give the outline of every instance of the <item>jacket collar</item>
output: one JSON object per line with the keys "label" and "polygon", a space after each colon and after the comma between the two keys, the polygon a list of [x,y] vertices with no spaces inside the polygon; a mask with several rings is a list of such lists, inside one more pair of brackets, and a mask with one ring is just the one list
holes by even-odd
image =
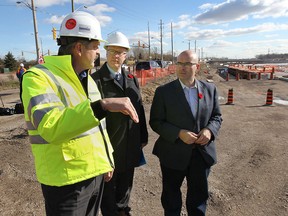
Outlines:
{"label": "jacket collar", "polygon": [[73,71],[76,74],[73,67],[72,66],[72,59],[71,55],[65,55],[61,56],[45,56],[44,59],[45,64],[50,65],[54,65],[52,66],[56,67],[64,73],[68,75],[68,76],[72,76],[71,75],[70,73]]}

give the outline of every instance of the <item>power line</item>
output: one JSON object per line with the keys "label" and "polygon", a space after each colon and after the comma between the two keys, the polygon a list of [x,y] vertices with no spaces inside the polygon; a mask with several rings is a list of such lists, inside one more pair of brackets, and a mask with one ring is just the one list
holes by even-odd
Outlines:
{"label": "power line", "polygon": [[[112,7],[116,8],[120,15],[125,16],[123,17],[131,18],[136,19],[134,18],[139,18],[146,21],[148,20],[152,20],[147,18],[147,16],[141,16],[141,12],[140,14],[138,10],[136,10],[132,9],[134,8],[125,7],[125,5],[123,4],[121,4],[116,1],[113,1],[101,0],[96,3],[99,4],[99,2],[102,2],[108,5],[108,6],[112,6]],[[156,19],[155,19],[151,21],[155,21],[156,23]]]}

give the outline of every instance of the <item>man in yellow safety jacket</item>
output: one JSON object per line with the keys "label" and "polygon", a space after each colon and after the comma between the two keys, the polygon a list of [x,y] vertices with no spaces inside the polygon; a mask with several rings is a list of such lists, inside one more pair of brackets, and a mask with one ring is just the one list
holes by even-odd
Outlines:
{"label": "man in yellow safety jacket", "polygon": [[77,11],[66,16],[61,25],[60,32],[58,56],[48,56],[43,58],[46,63],[29,68],[23,77],[21,94],[24,107],[25,117],[35,162],[37,179],[41,184],[42,191],[45,201],[45,208],[47,216],[64,215],[74,216],[91,215],[97,215],[102,194],[104,181],[108,181],[112,178],[114,163],[112,154],[113,150],[106,131],[105,118],[107,112],[121,112],[131,117],[136,122],[140,121],[129,98],[112,98],[102,99],[95,83],[89,74],[89,70],[94,66],[94,62],[99,53],[99,45],[102,40],[100,24],[96,18],[89,13]]}

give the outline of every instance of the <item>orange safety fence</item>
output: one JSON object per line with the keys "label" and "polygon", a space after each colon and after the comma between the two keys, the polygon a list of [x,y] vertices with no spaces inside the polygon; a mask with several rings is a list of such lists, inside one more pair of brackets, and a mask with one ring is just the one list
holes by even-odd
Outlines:
{"label": "orange safety fence", "polygon": [[149,70],[133,70],[131,73],[138,78],[138,79],[140,86],[144,86],[148,83],[154,80],[167,76],[176,72],[176,66],[174,65],[170,65],[166,68],[156,68]]}

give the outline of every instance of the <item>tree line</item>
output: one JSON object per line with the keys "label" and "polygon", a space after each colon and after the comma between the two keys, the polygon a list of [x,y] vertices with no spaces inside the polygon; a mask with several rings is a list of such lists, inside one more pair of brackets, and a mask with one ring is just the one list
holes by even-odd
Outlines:
{"label": "tree line", "polygon": [[25,59],[20,60],[16,60],[12,53],[10,52],[9,52],[4,56],[3,60],[1,57],[0,60],[0,72],[3,72],[4,70],[4,68],[9,68],[9,71],[16,71],[18,68],[20,63],[22,63],[24,64],[26,68],[28,68],[32,65],[35,65],[36,63],[36,61],[34,60],[30,61],[26,61]]}
{"label": "tree line", "polygon": [[271,54],[264,54],[256,55],[256,58],[259,59],[263,60],[272,59],[284,60],[288,60],[288,53],[280,54],[273,53]]}

